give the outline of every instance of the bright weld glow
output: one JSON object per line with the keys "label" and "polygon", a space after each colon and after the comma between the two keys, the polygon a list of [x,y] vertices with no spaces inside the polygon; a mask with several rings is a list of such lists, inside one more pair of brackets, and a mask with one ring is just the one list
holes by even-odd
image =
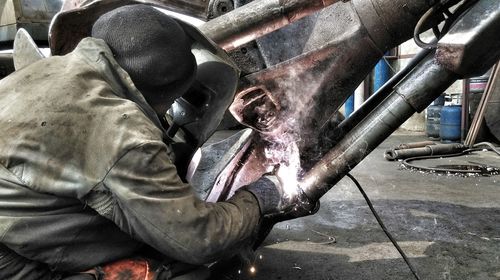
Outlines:
{"label": "bright weld glow", "polygon": [[301,170],[299,149],[294,141],[288,141],[285,139],[280,139],[265,149],[266,158],[270,161],[272,165],[279,165],[276,175],[283,185],[285,196],[291,199],[298,194],[298,177]]}
{"label": "bright weld glow", "polygon": [[298,194],[297,190],[298,184],[298,176],[297,178],[298,169],[294,166],[281,165],[276,175],[277,175],[283,185],[283,187],[285,194],[286,195],[291,198],[292,197],[296,196]]}
{"label": "bright weld glow", "polygon": [[249,270],[251,274],[255,274],[256,272],[256,268],[253,266],[251,266]]}

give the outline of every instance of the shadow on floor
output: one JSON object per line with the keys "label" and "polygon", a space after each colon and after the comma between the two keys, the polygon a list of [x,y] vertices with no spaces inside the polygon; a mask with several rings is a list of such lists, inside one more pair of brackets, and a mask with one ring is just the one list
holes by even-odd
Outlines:
{"label": "shadow on floor", "polygon": [[[324,204],[319,213],[313,216],[279,224],[273,230],[261,248],[256,252],[255,261],[256,272],[254,276],[248,273],[248,268],[239,263],[233,263],[216,271],[211,279],[315,279],[336,280],[413,279],[408,269],[379,227],[364,201],[332,201]],[[500,279],[500,208],[475,208],[439,202],[406,200],[376,200],[374,205],[388,228],[411,259],[422,279],[468,279],[481,280]],[[329,237],[335,237],[338,242],[331,244]]]}

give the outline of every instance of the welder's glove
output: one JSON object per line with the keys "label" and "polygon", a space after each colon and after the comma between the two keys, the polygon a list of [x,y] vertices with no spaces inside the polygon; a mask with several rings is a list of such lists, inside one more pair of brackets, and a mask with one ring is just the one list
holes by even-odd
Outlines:
{"label": "welder's glove", "polygon": [[300,217],[310,215],[316,213],[319,208],[319,204],[310,200],[300,188],[297,188],[293,195],[285,193],[283,186],[277,176],[271,175],[265,175],[255,182],[247,186],[246,190],[250,191],[257,199],[260,207],[261,213],[265,218],[276,220],[277,222]]}
{"label": "welder's glove", "polygon": [[262,217],[260,228],[253,244],[253,249],[255,249],[261,245],[276,223],[297,218],[314,214],[319,210],[319,201],[314,202],[309,199],[301,189],[297,187],[296,193],[292,196],[287,195],[283,190],[283,186],[278,177],[271,175],[267,175],[246,187],[246,190],[250,191],[257,198],[263,218]]}

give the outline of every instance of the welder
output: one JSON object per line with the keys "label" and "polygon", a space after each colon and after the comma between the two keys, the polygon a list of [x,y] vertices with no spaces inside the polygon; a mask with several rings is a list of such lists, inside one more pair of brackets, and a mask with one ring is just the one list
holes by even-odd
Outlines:
{"label": "welder", "polygon": [[68,55],[45,58],[17,71],[0,82],[0,279],[135,279],[174,279],[180,275],[186,279],[205,279],[208,274],[205,265],[221,258],[236,254],[243,248],[254,246],[256,238],[268,229],[261,226],[265,216],[280,215],[284,209],[292,209],[295,202],[284,198],[279,180],[273,176],[266,176],[240,190],[229,201],[214,203],[203,202],[195,196],[191,186],[180,179],[173,163],[173,153],[161,118],[175,100],[186,92],[193,82],[197,68],[191,49],[192,40],[179,21],[148,5],[137,4],[111,8],[91,24],[91,36],[84,38]]}

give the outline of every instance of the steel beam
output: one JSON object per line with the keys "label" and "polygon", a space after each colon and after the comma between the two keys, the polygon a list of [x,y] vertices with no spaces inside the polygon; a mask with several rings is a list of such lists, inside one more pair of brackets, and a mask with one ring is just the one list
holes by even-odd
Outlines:
{"label": "steel beam", "polygon": [[458,79],[458,75],[447,69],[436,62],[432,55],[425,60],[396,87],[389,97],[385,100],[366,118],[355,128],[350,132],[305,175],[299,185],[304,191],[308,197],[314,200],[318,199],[323,195],[359,163],[374,149],[397,129],[401,125],[416,112],[424,110],[427,106],[454,82]]}
{"label": "steel beam", "polygon": [[276,30],[339,1],[340,0],[257,0],[250,3],[206,23],[200,27],[201,31],[224,49],[228,51],[236,48],[257,38]]}

